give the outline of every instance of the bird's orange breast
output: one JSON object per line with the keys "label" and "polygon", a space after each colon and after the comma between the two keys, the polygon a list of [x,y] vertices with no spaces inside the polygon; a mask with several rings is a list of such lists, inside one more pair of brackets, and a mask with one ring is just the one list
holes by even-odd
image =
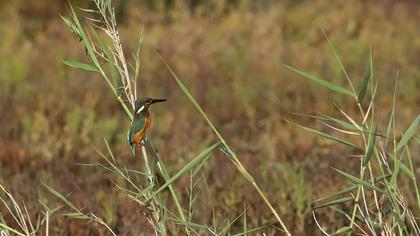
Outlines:
{"label": "bird's orange breast", "polygon": [[140,144],[140,143],[144,137],[147,130],[150,128],[151,124],[151,120],[150,115],[147,115],[145,118],[145,122],[143,127],[139,132],[135,134],[132,143],[135,144]]}

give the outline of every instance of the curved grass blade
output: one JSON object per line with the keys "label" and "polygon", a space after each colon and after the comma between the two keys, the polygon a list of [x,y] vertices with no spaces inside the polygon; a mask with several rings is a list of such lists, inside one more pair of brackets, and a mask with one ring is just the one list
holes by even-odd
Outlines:
{"label": "curved grass blade", "polygon": [[346,140],[330,135],[319,131],[302,125],[297,124],[286,119],[283,119],[286,121],[292,124],[305,130],[315,134],[322,137],[338,142],[343,144],[357,148],[359,148],[358,146]]}
{"label": "curved grass blade", "polygon": [[351,197],[344,197],[346,198],[342,198],[334,200],[333,200],[329,202],[315,206],[312,208],[315,209],[324,208],[330,206],[339,204],[353,201],[354,199]]}
{"label": "curved grass blade", "polygon": [[244,208],[243,223],[243,232],[245,236],[248,236],[248,230],[247,215],[247,207],[246,209],[245,205],[244,203]]}
{"label": "curved grass blade", "polygon": [[55,190],[51,187],[44,183],[43,182],[44,187],[46,187],[48,191],[61,200],[68,206],[77,212],[77,213],[82,214],[80,210],[74,205],[65,197],[60,193]]}
{"label": "curved grass blade", "polygon": [[400,165],[401,170],[405,173],[408,177],[413,178],[415,177],[415,174],[404,164],[400,161],[399,163]]}
{"label": "curved grass blade", "polygon": [[372,48],[370,51],[369,60],[365,73],[363,80],[361,82],[359,92],[357,99],[358,103],[361,103],[363,100],[366,94],[367,89],[369,82],[372,77],[373,73],[373,69]]}
{"label": "curved grass blade", "polygon": [[99,73],[100,72],[95,66],[83,63],[77,61],[63,60],[63,64],[64,64],[73,68],[85,70],[86,71]]}
{"label": "curved grass blade", "polygon": [[[347,218],[352,217],[349,214],[342,210],[335,207],[332,207],[330,208],[337,212],[341,214]],[[355,220],[362,223],[367,223],[367,220],[362,216],[358,214],[355,215]],[[374,227],[378,229],[380,228],[380,224],[378,222],[371,220],[369,220],[369,224],[370,222],[373,227]]]}
{"label": "curved grass blade", "polygon": [[[357,189],[358,186],[352,185],[352,186],[345,188],[337,192],[329,194],[313,201],[314,203],[317,202],[325,200],[332,197],[344,194],[349,193]],[[393,175],[389,174],[385,176],[379,176],[374,178],[375,183],[378,182],[379,182]]]}
{"label": "curved grass blade", "polygon": [[314,119],[321,122],[322,121],[330,123],[334,123],[339,125],[344,128],[352,130],[356,130],[358,131],[360,130],[351,123],[346,121],[345,121],[326,115],[320,114],[323,116],[311,115],[304,114],[298,113],[290,113],[297,116],[299,116]]}
{"label": "curved grass blade", "polygon": [[299,70],[287,65],[283,65],[287,68],[292,71],[312,81],[317,83],[323,87],[324,87],[339,93],[353,97],[353,93],[349,90],[343,87],[319,78],[308,73],[304,71]]}
{"label": "curved grass blade", "polygon": [[417,115],[416,119],[414,120],[406,131],[401,139],[397,145],[397,151],[399,150],[407,144],[415,134],[420,121],[420,115]]}
{"label": "curved grass blade", "polygon": [[376,186],[375,186],[368,182],[358,178],[354,176],[342,171],[335,168],[332,168],[336,171],[353,182],[363,186],[367,188],[381,193],[385,193],[385,191]]}
{"label": "curved grass blade", "polygon": [[329,198],[340,195],[344,194],[349,193],[357,189],[359,187],[357,186],[351,186],[349,187],[348,187],[337,192],[329,194],[313,201],[314,203],[317,202],[322,201]]}
{"label": "curved grass blade", "polygon": [[6,236],[9,235],[5,232],[10,231],[16,234],[17,235],[22,236],[26,236],[26,234],[24,234],[10,227],[5,224],[0,222],[0,227],[1,229],[5,229],[6,230],[1,232],[4,232]]}
{"label": "curved grass blade", "polygon": [[[341,120],[328,115],[320,114],[323,116],[310,115],[298,113],[291,113],[291,114],[303,117],[310,118],[314,119],[320,122],[324,121],[330,123],[334,123],[339,125],[344,128],[351,130],[355,130],[360,131],[360,129],[350,122],[344,121]],[[368,134],[372,134],[369,130],[364,127],[361,127],[364,133]],[[386,136],[376,132],[375,135],[380,137],[382,138],[386,138]]]}
{"label": "curved grass blade", "polygon": [[217,147],[219,146],[220,142],[218,142],[209,147],[192,160],[186,165],[177,173],[167,181],[157,190],[153,192],[153,196],[155,196],[175,181],[193,168],[200,163],[208,158]]}
{"label": "curved grass blade", "polygon": [[331,235],[337,235],[349,232],[352,230],[352,227],[348,226],[344,226],[346,227],[343,227],[339,229],[334,233]]}
{"label": "curved grass blade", "polygon": [[371,131],[370,134],[368,142],[368,147],[366,153],[364,157],[363,164],[363,166],[366,166],[370,160],[374,150],[375,146],[376,138],[377,128],[377,124],[376,124],[374,129],[372,133]]}
{"label": "curved grass blade", "polygon": [[262,229],[266,227],[264,226],[258,226],[260,227],[253,228],[246,231],[244,231],[241,233],[235,234],[231,236],[240,236],[244,235],[246,236],[250,233],[253,233],[254,232]]}

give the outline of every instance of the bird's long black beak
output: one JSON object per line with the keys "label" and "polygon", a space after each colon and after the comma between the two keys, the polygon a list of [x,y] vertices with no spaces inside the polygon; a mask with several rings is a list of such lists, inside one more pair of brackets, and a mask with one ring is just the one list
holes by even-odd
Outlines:
{"label": "bird's long black beak", "polygon": [[152,104],[157,103],[164,102],[167,100],[165,99],[152,99]]}

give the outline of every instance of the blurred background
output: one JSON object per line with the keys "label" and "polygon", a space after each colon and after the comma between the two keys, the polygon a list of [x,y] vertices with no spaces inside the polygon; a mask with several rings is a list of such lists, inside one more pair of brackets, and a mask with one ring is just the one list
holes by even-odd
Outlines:
{"label": "blurred background", "polygon": [[[180,76],[227,140],[285,218],[294,235],[308,235],[318,231],[310,212],[311,201],[325,194],[336,191],[347,184],[343,178],[335,175],[331,167],[341,168],[355,174],[358,161],[347,156],[351,151],[342,146],[316,137],[284,122],[285,118],[319,129],[320,125],[290,114],[294,112],[313,114],[320,112],[340,116],[335,103],[351,114],[357,110],[352,102],[313,84],[286,69],[283,65],[288,64],[344,86],[346,81],[321,31],[322,26],[337,50],[352,80],[358,84],[363,77],[371,45],[374,52],[375,76],[379,83],[377,104],[382,124],[387,124],[386,118],[391,107],[395,78],[398,70],[400,78],[397,99],[398,128],[403,132],[420,111],[420,33],[419,29],[420,5],[418,1],[317,1],[185,0],[143,1],[121,0],[116,2],[120,32],[127,57],[135,53],[138,38],[143,28],[145,35],[139,85],[140,95],[168,98],[168,103],[153,107],[154,122],[150,136],[173,174],[203,148],[216,140],[211,131],[184,96],[159,58],[158,52]],[[130,122],[106,84],[95,74],[69,68],[61,64],[64,59],[87,61],[82,44],[68,30],[59,15],[68,15],[67,0],[0,0],[0,182],[36,213],[42,209],[38,201],[55,202],[41,183],[46,183],[63,193],[71,193],[70,197],[79,207],[97,212],[122,235],[136,235],[149,229],[137,206],[119,194],[110,180],[114,177],[100,168],[84,167],[75,164],[101,162],[93,147],[104,149],[103,137],[109,141],[119,161],[134,169],[141,168],[142,163],[130,156],[125,136]],[[233,219],[242,212],[244,203],[249,206],[250,225],[257,226],[274,222],[271,213],[225,157],[219,153],[207,164],[205,174],[209,187],[201,192],[205,203],[199,205],[196,215],[200,222],[210,222],[211,212],[207,204],[213,204],[217,215]],[[51,220],[51,235],[103,235],[104,228],[78,220],[70,220],[58,215]],[[331,230],[343,225],[345,219],[333,212],[326,211],[319,214],[319,220]],[[89,7],[90,1],[71,1],[73,6]],[[176,185],[182,190],[189,183],[182,178]]]}

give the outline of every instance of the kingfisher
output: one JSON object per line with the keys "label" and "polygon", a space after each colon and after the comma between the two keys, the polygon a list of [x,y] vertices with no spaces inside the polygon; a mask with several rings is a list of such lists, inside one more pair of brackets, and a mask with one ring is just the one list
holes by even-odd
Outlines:
{"label": "kingfisher", "polygon": [[135,145],[140,144],[151,125],[151,117],[149,109],[152,104],[166,101],[166,99],[156,99],[145,97],[146,98],[141,98],[135,101],[134,112],[134,117],[127,135],[128,141],[132,154],[135,155]]}

